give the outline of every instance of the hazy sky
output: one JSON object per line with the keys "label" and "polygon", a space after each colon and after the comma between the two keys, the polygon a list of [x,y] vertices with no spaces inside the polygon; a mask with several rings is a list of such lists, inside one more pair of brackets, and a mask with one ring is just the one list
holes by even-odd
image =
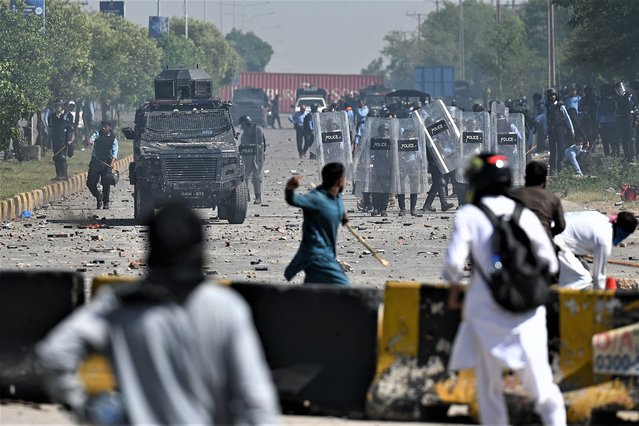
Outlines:
{"label": "hazy sky", "polygon": [[[435,9],[435,0],[408,1],[380,0],[365,1],[361,0],[340,1],[336,0],[320,1],[314,0],[278,1],[186,0],[189,17],[214,23],[225,35],[234,27],[244,31],[252,31],[273,46],[274,52],[266,71],[275,72],[341,73],[358,73],[374,59],[378,57],[384,44],[383,37],[392,30],[411,32],[417,28],[417,16],[411,17],[406,14],[426,14]],[[148,28],[148,16],[157,14],[158,0],[125,0],[125,17]],[[159,0],[160,16],[183,16],[185,0]],[[99,10],[98,0],[89,0],[85,7],[89,10]]]}

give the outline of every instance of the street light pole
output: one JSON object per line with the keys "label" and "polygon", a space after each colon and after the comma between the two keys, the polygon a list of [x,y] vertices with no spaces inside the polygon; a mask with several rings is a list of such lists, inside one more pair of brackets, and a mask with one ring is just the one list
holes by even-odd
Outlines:
{"label": "street light pole", "polygon": [[160,16],[160,0],[157,0],[157,12],[156,16]]}
{"label": "street light pole", "polygon": [[465,80],[465,72],[464,55],[465,57],[464,48],[464,23],[463,4],[463,0],[459,0],[459,24],[460,28],[459,29],[460,63],[460,80]]}
{"label": "street light pole", "polygon": [[187,0],[184,0],[184,9],[185,27],[185,38],[188,39],[188,15]]}
{"label": "street light pole", "polygon": [[548,4],[548,28],[547,32],[548,52],[548,87],[555,87],[556,83],[555,44],[555,25],[554,6],[551,0],[547,0]]}

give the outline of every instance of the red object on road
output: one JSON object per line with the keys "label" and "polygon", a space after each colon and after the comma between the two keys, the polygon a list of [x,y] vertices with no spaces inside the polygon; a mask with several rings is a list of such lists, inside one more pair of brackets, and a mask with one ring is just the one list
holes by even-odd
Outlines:
{"label": "red object on road", "polygon": [[615,278],[610,276],[609,275],[606,279],[606,283],[605,288],[607,290],[615,290],[617,289],[616,282]]}
{"label": "red object on road", "polygon": [[296,90],[300,88],[311,87],[324,88],[328,93],[328,103],[335,101],[345,94],[355,94],[361,89],[373,85],[383,85],[383,77],[376,75],[336,74],[275,73],[260,72],[240,72],[235,82],[218,90],[218,96],[224,100],[232,100],[233,90],[239,88],[254,87],[264,89],[270,100],[277,90],[280,95],[280,113],[292,112],[291,106],[296,102]]}

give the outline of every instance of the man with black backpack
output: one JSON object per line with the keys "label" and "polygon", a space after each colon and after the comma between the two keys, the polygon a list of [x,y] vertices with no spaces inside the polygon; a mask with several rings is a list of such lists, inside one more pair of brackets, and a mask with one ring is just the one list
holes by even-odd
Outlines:
{"label": "man with black backpack", "polygon": [[472,256],[473,270],[464,301],[463,321],[456,336],[449,365],[450,370],[476,368],[479,409],[482,424],[501,425],[509,424],[505,400],[502,391],[502,374],[504,369],[515,370],[535,403],[535,410],[545,425],[566,425],[566,413],[562,396],[558,386],[553,383],[553,376],[548,360],[545,304],[551,274],[557,272],[558,264],[552,244],[538,219],[532,211],[505,196],[511,184],[511,174],[507,156],[485,153],[471,159],[467,172],[469,202],[458,211],[443,266],[442,277],[451,284],[448,303],[451,309],[459,309],[462,277],[468,255]]}

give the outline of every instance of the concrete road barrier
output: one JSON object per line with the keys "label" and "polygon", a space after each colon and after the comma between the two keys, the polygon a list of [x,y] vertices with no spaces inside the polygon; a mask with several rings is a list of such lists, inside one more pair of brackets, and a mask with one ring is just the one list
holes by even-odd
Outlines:
{"label": "concrete road barrier", "polygon": [[84,301],[83,277],[76,272],[50,271],[40,271],[34,272],[1,270],[0,277],[0,397],[36,401],[47,400],[41,385],[41,379],[35,362],[34,345],[39,341],[59,322]]}
{"label": "concrete road barrier", "polygon": [[[448,285],[388,282],[384,299],[384,314],[376,376],[370,391],[367,407],[368,415],[373,418],[392,420],[433,420],[433,414],[442,413],[442,404],[464,404],[469,406],[471,415],[477,415],[474,371],[465,370],[450,378],[446,371],[452,343],[460,320],[459,312],[450,312],[446,306]],[[639,292],[581,291],[555,288],[547,303],[547,323],[549,339],[549,350],[555,375],[565,397],[570,421],[581,422],[588,420],[593,409],[610,408],[626,409],[639,407],[636,385],[634,379],[611,381],[612,375],[593,373],[592,336],[603,331],[635,323],[639,317]],[[533,407],[522,392],[521,385],[513,375],[505,381],[505,391],[511,419],[527,422],[536,421],[531,415]]]}
{"label": "concrete road barrier", "polygon": [[367,390],[374,376],[376,360],[378,311],[382,293],[376,289],[358,288],[348,288],[324,285],[269,285],[250,283],[233,283],[231,287],[244,297],[251,307],[255,324],[263,345],[284,412],[307,413],[355,417],[363,417]]}

